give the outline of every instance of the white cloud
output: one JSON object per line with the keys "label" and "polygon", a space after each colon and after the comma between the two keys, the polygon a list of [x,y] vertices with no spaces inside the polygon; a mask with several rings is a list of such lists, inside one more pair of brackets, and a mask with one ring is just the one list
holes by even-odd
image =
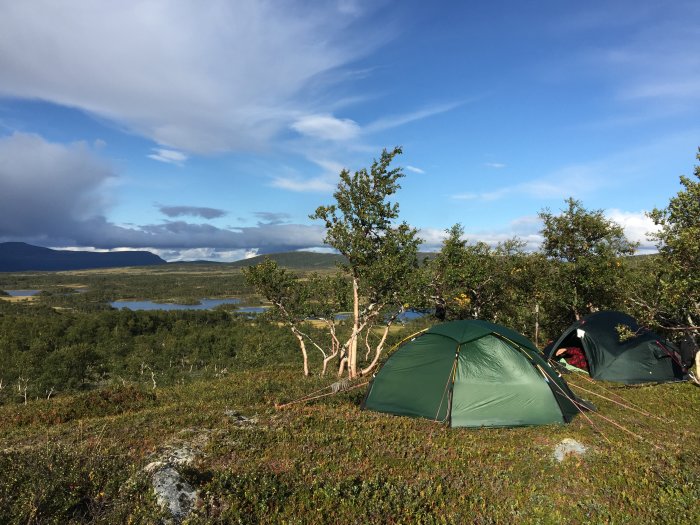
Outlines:
{"label": "white cloud", "polygon": [[344,141],[356,138],[360,132],[360,126],[352,120],[348,119],[339,119],[329,114],[318,114],[301,117],[291,125],[292,129],[302,134],[307,136],[324,140],[339,141]]}
{"label": "white cloud", "polygon": [[217,262],[232,262],[253,257],[257,255],[257,250],[248,250],[244,249],[232,250],[221,250],[209,248],[198,248],[179,250],[165,250],[152,248],[148,250],[169,262],[194,261],[203,260]]}
{"label": "white cloud", "polygon": [[503,163],[492,162],[488,162],[484,164],[487,168],[488,167],[496,169],[501,169],[506,167],[507,165]]}
{"label": "white cloud", "polygon": [[655,242],[648,239],[650,233],[657,232],[659,229],[647,215],[644,211],[633,212],[629,212],[617,209],[609,209],[604,212],[607,217],[623,227],[627,238],[632,241],[639,243],[638,252],[649,252],[656,251]]}
{"label": "white cloud", "polygon": [[419,174],[425,174],[426,172],[422,169],[410,165],[406,165],[405,168],[408,172],[409,171]]}
{"label": "white cloud", "polygon": [[[310,90],[311,80],[326,76],[327,88],[347,64],[365,55],[392,36],[393,31],[376,31],[368,14],[373,4],[355,2],[321,3],[210,0],[173,2],[166,0],[109,2],[34,0],[30,2],[3,2],[0,17],[0,96],[42,100],[83,110],[110,120],[169,149],[196,154],[236,150],[260,150],[295,121],[312,133],[321,133],[323,128],[305,128],[300,115],[315,115],[319,92]],[[326,123],[337,125],[331,136],[350,136],[355,130],[352,122],[329,118]],[[158,160],[172,159],[172,154],[156,155]]]}
{"label": "white cloud", "polygon": [[315,193],[328,193],[333,191],[336,187],[338,180],[339,173],[344,169],[343,165],[336,161],[320,158],[311,157],[307,159],[322,168],[323,172],[319,175],[312,177],[306,177],[293,170],[289,170],[290,173],[273,177],[269,185],[278,188],[300,193],[308,192]]}
{"label": "white cloud", "polygon": [[188,158],[188,156],[181,152],[174,150],[165,149],[161,148],[153,148],[154,153],[147,155],[151,159],[166,163],[169,163],[181,166]]}
{"label": "white cloud", "polygon": [[271,186],[295,192],[327,192],[332,191],[336,186],[325,177],[321,177],[306,179],[295,177],[280,177],[282,176],[273,178]]}

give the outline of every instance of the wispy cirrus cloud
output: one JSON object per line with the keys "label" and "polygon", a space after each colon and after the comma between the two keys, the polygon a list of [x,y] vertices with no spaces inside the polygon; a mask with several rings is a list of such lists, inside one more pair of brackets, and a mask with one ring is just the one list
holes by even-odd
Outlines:
{"label": "wispy cirrus cloud", "polygon": [[405,168],[408,171],[419,174],[423,174],[427,173],[422,169],[414,166],[408,165],[406,165]]}
{"label": "wispy cirrus cloud", "polygon": [[595,191],[611,183],[609,179],[604,178],[596,166],[577,165],[563,168],[545,177],[501,187],[493,190],[478,192],[470,192],[455,194],[451,198],[458,200],[471,200],[494,201],[515,195],[530,197],[534,199],[564,199],[570,196],[581,196]]}
{"label": "wispy cirrus cloud", "polygon": [[[616,102],[623,103],[616,109],[623,111],[634,108],[635,112],[627,117],[613,117],[612,121],[624,125],[634,124],[641,118],[659,118],[683,111],[697,111],[700,100],[700,26],[696,23],[700,16],[700,4],[693,0],[679,0],[671,3],[650,3],[635,5],[635,9],[630,9],[631,5],[624,2],[615,5],[608,3],[599,7],[587,7],[580,17],[568,17],[570,21],[562,21],[561,30],[582,34],[589,33],[591,45],[574,64],[577,70],[605,80]],[[614,28],[616,37],[604,42],[595,38],[599,31],[609,32]]]}
{"label": "wispy cirrus cloud", "polygon": [[372,133],[394,128],[416,121],[431,117],[443,113],[448,112],[466,103],[465,101],[460,101],[430,106],[411,112],[393,116],[383,117],[372,122],[363,128],[365,133]]}
{"label": "wispy cirrus cloud", "polygon": [[[302,131],[318,136],[327,130],[333,138],[353,135],[353,123],[332,117],[319,120],[318,93],[310,88],[312,79],[328,76],[327,87],[350,62],[366,55],[393,36],[393,29],[382,30],[369,18],[375,3],[355,2],[276,3],[253,1],[210,0],[204,8],[200,2],[155,0],[146,3],[135,0],[98,4],[77,0],[58,3],[48,0],[3,3],[0,19],[0,69],[3,73],[0,96],[41,100],[82,110],[113,122],[160,145],[151,158],[164,162],[181,162],[173,152],[208,153],[231,151],[259,151],[296,121]],[[60,19],[60,24],[47,22]]]}
{"label": "wispy cirrus cloud", "polygon": [[303,135],[329,141],[347,141],[354,140],[362,136],[398,127],[443,113],[448,112],[464,104],[464,102],[456,102],[431,106],[408,113],[380,118],[363,126],[351,119],[334,117],[331,113],[304,115],[290,125],[292,129]]}

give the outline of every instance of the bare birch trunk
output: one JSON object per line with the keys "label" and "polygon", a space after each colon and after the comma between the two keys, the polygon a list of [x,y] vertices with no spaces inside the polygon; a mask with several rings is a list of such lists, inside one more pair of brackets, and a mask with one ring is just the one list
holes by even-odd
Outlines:
{"label": "bare birch trunk", "polygon": [[375,355],[372,361],[366,368],[361,371],[361,375],[365,375],[371,371],[377,364],[380,356],[383,349],[384,344],[387,338],[389,331],[391,325],[389,323],[385,328],[381,339],[375,350]]}
{"label": "bare birch trunk", "polygon": [[327,370],[327,366],[329,362],[337,356],[340,352],[340,344],[338,340],[336,335],[335,328],[332,321],[328,321],[327,324],[332,340],[331,344],[332,346],[330,355],[324,356],[323,365],[321,376],[325,376]]}
{"label": "bare birch trunk", "polygon": [[309,376],[308,357],[303,337],[304,336],[295,329],[297,328],[292,328],[292,331],[297,338],[298,339],[303,358],[303,362],[304,376]]}
{"label": "bare birch trunk", "polygon": [[342,377],[344,374],[345,368],[347,364],[347,356],[343,356],[340,360],[338,372],[338,377]]}
{"label": "bare birch trunk", "polygon": [[349,376],[351,380],[357,377],[357,340],[359,333],[359,295],[357,277],[353,275],[353,330],[351,338],[348,357],[349,359]]}
{"label": "bare birch trunk", "polygon": [[538,302],[535,306],[535,345],[538,346],[539,344],[539,304]]}

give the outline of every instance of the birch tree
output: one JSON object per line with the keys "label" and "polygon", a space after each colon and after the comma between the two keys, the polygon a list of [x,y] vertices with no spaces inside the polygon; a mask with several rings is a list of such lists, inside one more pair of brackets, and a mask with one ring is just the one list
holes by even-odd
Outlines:
{"label": "birch tree", "polygon": [[[325,243],[334,248],[348,260],[340,269],[349,277],[352,287],[352,327],[350,337],[342,346],[339,374],[343,373],[346,365],[350,379],[369,373],[378,364],[390,327],[403,310],[407,286],[418,266],[417,252],[420,241],[417,237],[417,231],[404,222],[395,224],[399,216],[399,205],[388,200],[400,187],[398,180],[404,176],[401,168],[389,168],[393,158],[403,152],[398,146],[391,151],[384,150],[379,159],[374,161],[369,170],[364,168],[352,173],[343,169],[334,196],[335,204],[320,206],[309,218],[322,220],[326,228]],[[370,349],[368,356],[369,363],[363,368],[358,367],[358,344],[362,340]],[[381,334],[378,340],[370,342],[370,330],[377,325],[381,325]]]}

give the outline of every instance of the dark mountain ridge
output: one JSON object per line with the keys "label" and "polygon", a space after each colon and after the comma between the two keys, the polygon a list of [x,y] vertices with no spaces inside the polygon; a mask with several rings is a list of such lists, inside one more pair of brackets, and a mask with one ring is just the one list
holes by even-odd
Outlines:
{"label": "dark mountain ridge", "polygon": [[148,251],[96,252],[57,250],[36,246],[21,242],[6,242],[0,244],[0,272],[37,271],[56,271],[135,266],[159,265],[167,263],[162,258]]}

